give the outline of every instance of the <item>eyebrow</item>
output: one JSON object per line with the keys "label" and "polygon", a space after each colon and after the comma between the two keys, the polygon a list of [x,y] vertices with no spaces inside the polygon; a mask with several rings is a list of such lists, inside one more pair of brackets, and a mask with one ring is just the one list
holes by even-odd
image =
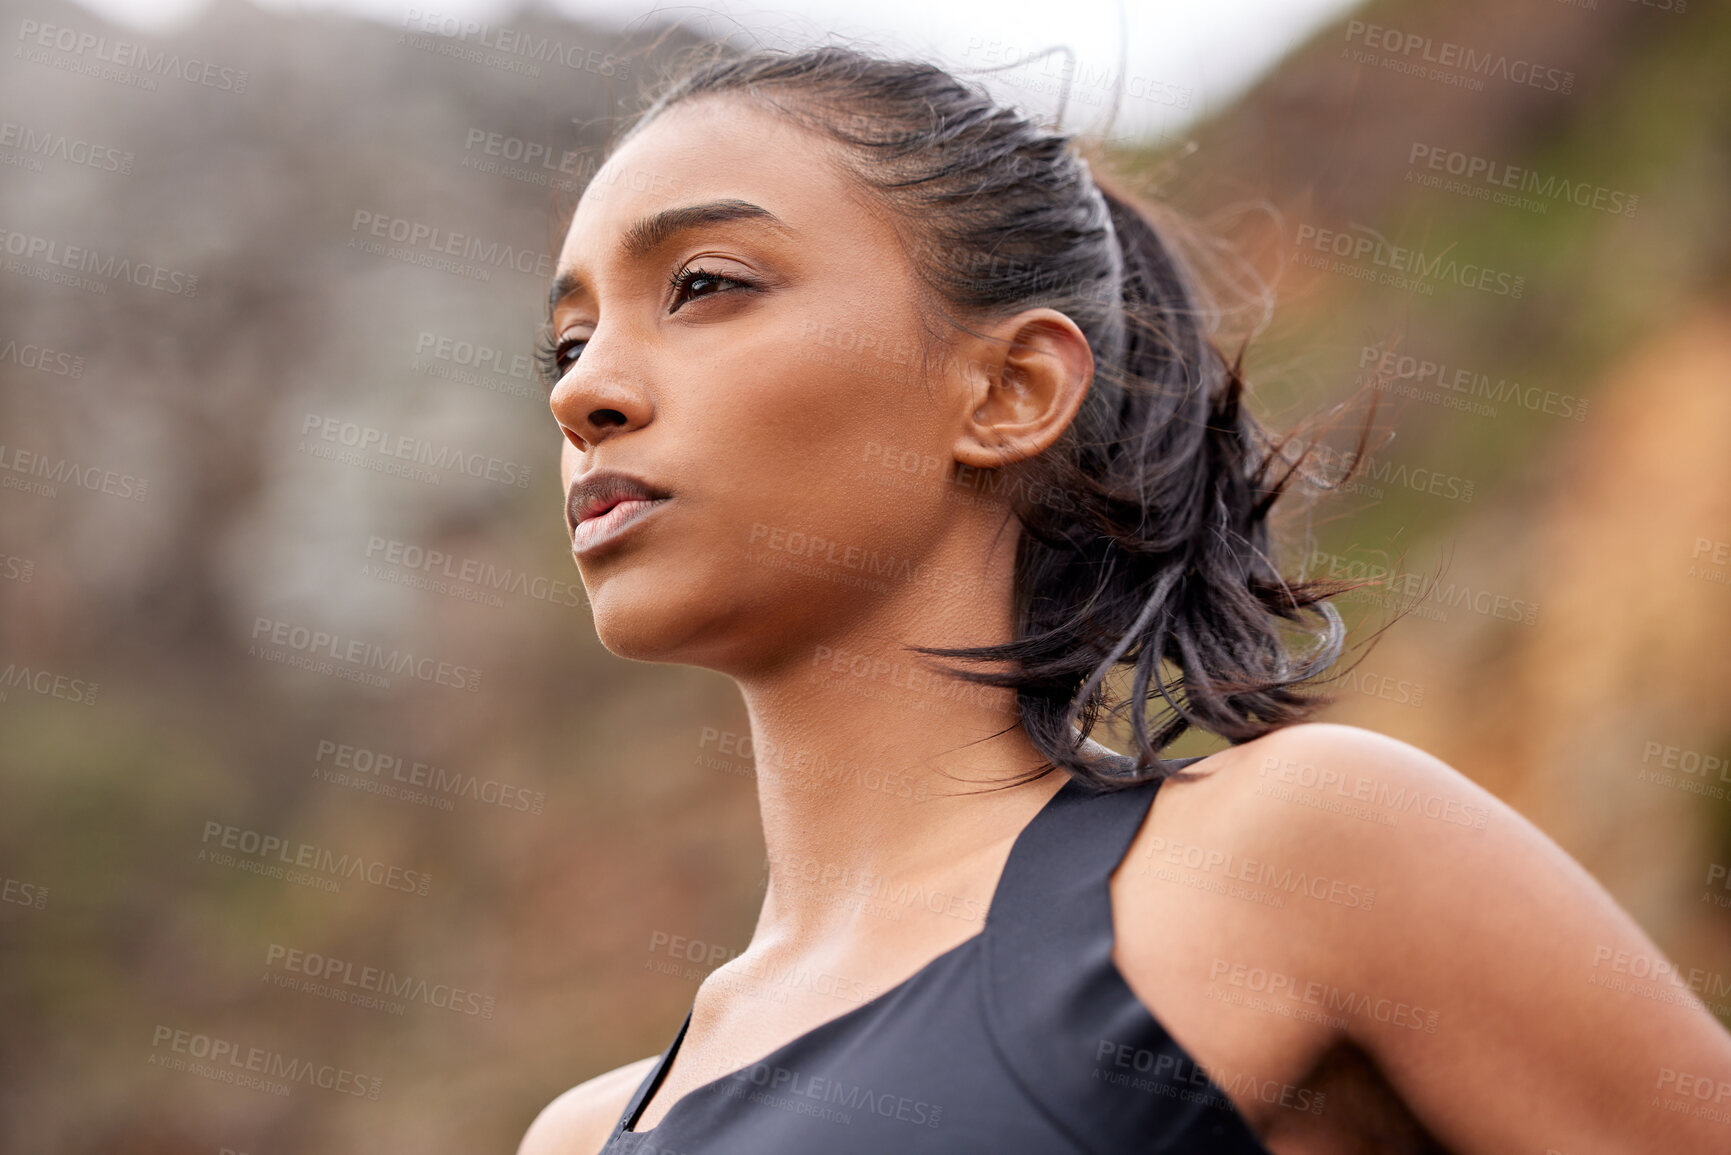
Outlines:
{"label": "eyebrow", "polygon": [[[755,220],[787,233],[795,231],[768,209],[740,199],[724,199],[667,209],[638,221],[626,231],[619,245],[620,256],[628,262],[641,259],[679,233],[692,229],[739,220]],[[583,288],[583,282],[575,272],[567,270],[555,277],[547,302],[547,312],[550,319],[559,300]]]}

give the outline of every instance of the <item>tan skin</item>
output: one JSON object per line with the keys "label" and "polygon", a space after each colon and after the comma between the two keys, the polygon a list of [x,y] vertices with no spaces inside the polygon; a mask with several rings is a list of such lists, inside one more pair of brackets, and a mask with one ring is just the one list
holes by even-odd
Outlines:
{"label": "tan skin", "polygon": [[[749,1064],[901,980],[975,933],[1015,838],[1062,782],[1057,774],[1008,790],[969,793],[1041,763],[1011,714],[991,698],[909,709],[920,691],[864,695],[851,677],[813,678],[838,652],[912,667],[902,644],[977,645],[1010,639],[1015,528],[1001,506],[955,500],[941,480],[889,489],[872,470],[887,446],[945,463],[988,468],[1048,448],[1077,413],[1094,369],[1084,336],[1063,313],[1035,308],[985,322],[980,334],[954,333],[926,377],[905,357],[835,352],[870,331],[885,349],[920,326],[918,289],[894,218],[842,174],[825,142],[745,101],[708,97],[671,109],[617,150],[579,202],[558,263],[584,284],[556,301],[552,332],[575,346],[550,402],[564,436],[561,484],[595,469],[619,469],[672,492],[674,499],[615,543],[577,558],[602,642],[621,657],[718,669],[740,685],[758,751],[758,799],[772,869],[750,946],[702,982],[685,1042],[634,1129],[650,1131],[688,1091]],[[1591,877],[1526,820],[1446,764],[1403,742],[1350,726],[1306,723],[1208,757],[1199,780],[1166,783],[1110,885],[1117,965],[1135,994],[1223,1089],[1272,1152],[1426,1151],[1427,1136],[1462,1154],[1731,1150],[1731,1125],[1689,1108],[1731,1109],[1731,1036],[1686,992],[1667,1002],[1600,985],[1622,958],[1661,959],[1658,949]],[[548,1105],[525,1135],[519,1155],[588,1155],[602,1147],[655,1056],[583,1082]],[[963,581],[895,581],[864,591],[781,565],[767,533],[794,530],[920,562]],[[880,875],[958,896],[968,917],[911,908],[895,919],[851,908],[798,874],[812,864]],[[1187,869],[1207,854],[1305,872],[1323,885],[1270,906],[1195,885],[1223,880],[1224,868]],[[631,226],[666,209],[717,201],[745,201],[775,216],[696,224],[627,259],[619,245]],[[1340,1014],[1300,1016],[1245,1002],[1265,973],[1374,997]],[[804,789],[799,753],[824,752],[903,772],[914,790]],[[845,979],[854,1000],[795,986],[765,998],[764,967],[807,966]],[[1339,776],[1358,808],[1308,805],[1317,771]],[[1320,1114],[1291,1105],[1296,1088],[1325,1094]],[[669,278],[695,265],[710,274],[674,291]],[[1424,811],[1386,802],[1418,793]]]}

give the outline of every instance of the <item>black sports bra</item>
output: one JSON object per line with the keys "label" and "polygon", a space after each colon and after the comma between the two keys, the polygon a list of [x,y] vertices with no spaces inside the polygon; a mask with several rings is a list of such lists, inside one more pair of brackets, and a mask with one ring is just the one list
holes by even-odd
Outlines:
{"label": "black sports bra", "polygon": [[981,932],[943,953],[894,987],[786,1043],[754,1063],[696,1088],[672,1104],[657,1126],[643,1132],[629,1130],[661,1081],[690,1024],[690,1014],[626,1107],[601,1155],[1021,1155],[1159,1153],[1166,1155],[1270,1155],[1231,1101],[1137,999],[1111,958],[1114,936],[1108,884],[1158,791],[1158,781],[1122,791],[1099,792],[1070,779],[1050,798],[1013,843]]}

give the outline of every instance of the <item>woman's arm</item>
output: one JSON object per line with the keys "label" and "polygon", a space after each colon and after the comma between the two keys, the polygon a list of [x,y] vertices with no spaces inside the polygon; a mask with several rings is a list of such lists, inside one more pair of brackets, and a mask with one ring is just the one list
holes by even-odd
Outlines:
{"label": "woman's arm", "polygon": [[[1338,987],[1388,1000],[1370,1012],[1344,1015],[1352,1041],[1377,1061],[1393,1087],[1438,1140],[1461,1154],[1645,1152],[1698,1155],[1731,1151],[1731,1037],[1683,982],[1649,977],[1676,971],[1637,924],[1582,867],[1524,817],[1435,757],[1401,741],[1353,727],[1322,725],[1299,727],[1281,758],[1335,772],[1330,797],[1365,809],[1354,816],[1310,806],[1283,807],[1282,825],[1304,857],[1324,861],[1332,877],[1371,878],[1378,886],[1374,917],[1330,955]],[[1304,771],[1276,768],[1297,783],[1313,777]]]}

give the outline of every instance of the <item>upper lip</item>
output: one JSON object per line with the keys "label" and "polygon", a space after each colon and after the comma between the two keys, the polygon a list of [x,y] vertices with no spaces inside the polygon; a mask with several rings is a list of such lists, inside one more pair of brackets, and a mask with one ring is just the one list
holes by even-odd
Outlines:
{"label": "upper lip", "polygon": [[578,523],[604,513],[618,503],[629,500],[657,500],[672,496],[666,491],[630,475],[613,470],[601,470],[575,478],[569,490],[566,505],[568,528],[574,533]]}

